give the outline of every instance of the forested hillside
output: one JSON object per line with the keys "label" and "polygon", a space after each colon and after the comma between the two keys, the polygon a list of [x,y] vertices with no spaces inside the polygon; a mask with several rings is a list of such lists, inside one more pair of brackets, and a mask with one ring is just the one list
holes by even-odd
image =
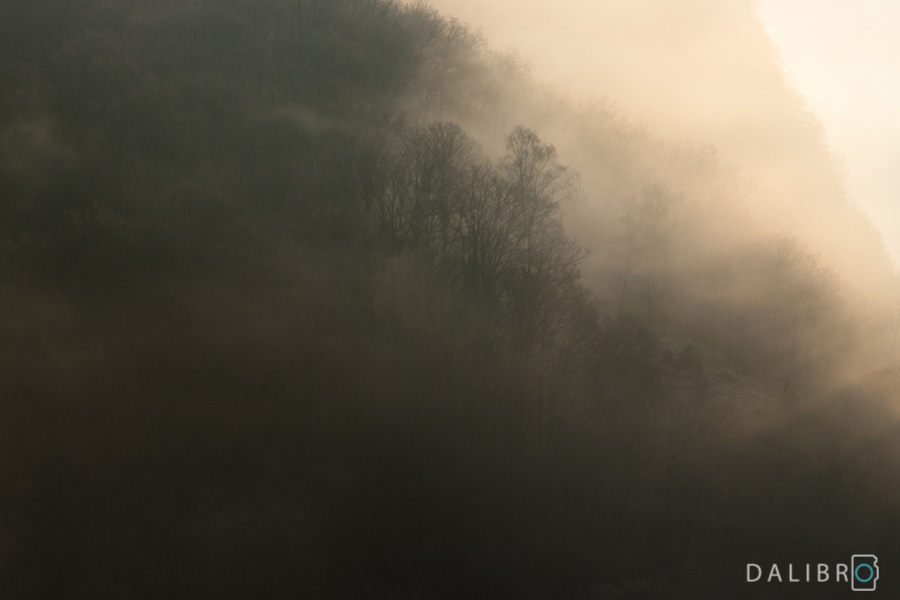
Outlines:
{"label": "forested hillside", "polygon": [[[853,552],[877,552],[886,566],[900,559],[900,439],[896,413],[900,384],[900,286],[873,227],[839,191],[816,205],[816,188],[796,202],[770,186],[712,147],[663,139],[612,101],[583,101],[539,84],[515,52],[497,53],[479,32],[424,5],[375,0],[12,0],[0,5],[0,548],[0,587],[12,598],[556,598],[612,599],[840,597],[846,586],[754,587],[744,584],[746,562],[844,560]],[[832,247],[797,219],[801,215],[842,226]],[[822,171],[822,181],[841,185],[837,172]],[[885,594],[900,585],[885,575]]]}

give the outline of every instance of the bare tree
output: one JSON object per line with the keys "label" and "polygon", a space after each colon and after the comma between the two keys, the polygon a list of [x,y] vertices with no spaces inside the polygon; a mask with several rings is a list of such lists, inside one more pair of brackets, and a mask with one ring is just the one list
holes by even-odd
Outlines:
{"label": "bare tree", "polygon": [[446,256],[453,233],[451,223],[457,196],[469,166],[479,155],[477,147],[457,125],[439,123],[412,132],[400,141],[395,161],[386,178],[386,189],[375,201],[374,211],[382,232],[387,237],[388,245],[395,251],[419,251],[432,260],[439,260]]}

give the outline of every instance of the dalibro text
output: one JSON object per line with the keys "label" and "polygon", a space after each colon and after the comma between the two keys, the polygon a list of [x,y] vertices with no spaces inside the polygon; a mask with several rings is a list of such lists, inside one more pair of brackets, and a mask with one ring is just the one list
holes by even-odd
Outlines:
{"label": "dalibro text", "polygon": [[831,581],[850,582],[850,565],[837,563],[832,570],[831,565],[821,563],[817,564],[794,565],[790,564],[780,567],[776,564],[772,564],[769,568],[764,568],[758,564],[748,563],[746,567],[747,583],[765,582],[772,583],[786,583],[813,582],[826,583]]}

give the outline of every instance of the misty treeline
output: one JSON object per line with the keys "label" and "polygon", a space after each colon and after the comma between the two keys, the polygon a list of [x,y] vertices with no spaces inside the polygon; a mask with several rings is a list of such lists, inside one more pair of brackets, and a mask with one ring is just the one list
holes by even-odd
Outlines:
{"label": "misty treeline", "polygon": [[[900,317],[897,281],[870,224],[839,201],[816,207],[847,226],[834,233],[858,244],[866,277],[834,264],[765,188],[709,147],[665,142],[607,101],[578,103],[538,84],[515,53],[495,53],[479,33],[426,7],[373,0],[31,1],[0,6],[0,478],[0,580],[14,598],[145,597],[751,598],[761,592],[742,586],[744,562],[843,560],[858,550],[899,558],[897,400]],[[765,597],[801,597],[808,590],[765,588]],[[845,591],[811,587],[817,598]]]}

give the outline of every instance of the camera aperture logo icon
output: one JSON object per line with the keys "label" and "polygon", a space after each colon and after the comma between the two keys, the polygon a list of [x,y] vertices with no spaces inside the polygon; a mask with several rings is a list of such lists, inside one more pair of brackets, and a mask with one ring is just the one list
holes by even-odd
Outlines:
{"label": "camera aperture logo icon", "polygon": [[879,577],[879,569],[877,556],[870,554],[854,554],[851,559],[851,566],[852,570],[851,585],[852,590],[857,591],[875,591]]}

